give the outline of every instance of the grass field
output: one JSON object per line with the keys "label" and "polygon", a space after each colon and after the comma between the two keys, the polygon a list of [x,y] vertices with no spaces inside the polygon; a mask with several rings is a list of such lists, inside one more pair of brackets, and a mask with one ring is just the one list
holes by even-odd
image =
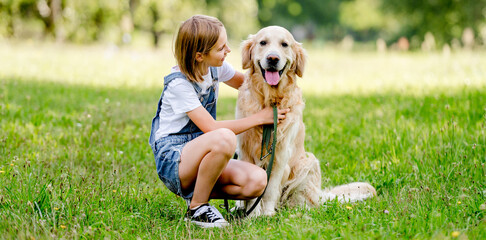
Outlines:
{"label": "grass field", "polygon": [[[411,238],[416,239],[486,239],[486,52],[420,53],[401,53],[341,52],[330,49],[308,49],[309,60],[301,83],[305,98],[306,150],[314,153],[321,162],[323,187],[358,181],[368,181],[377,188],[378,197],[361,203],[343,204],[333,201],[314,209],[281,209],[275,216],[232,221],[232,226],[224,229],[201,229],[184,222],[185,203],[166,189],[156,175],[153,157],[147,142],[151,122],[162,85],[162,78],[173,64],[170,50],[119,49],[112,47],[0,42],[0,239],[38,239],[53,238],[76,239],[155,239],[369,239]],[[218,119],[231,119],[234,115],[236,92],[222,86],[218,108]],[[229,60],[236,68],[240,68],[239,51],[235,46]],[[212,200],[212,204],[219,205],[221,200]]]}

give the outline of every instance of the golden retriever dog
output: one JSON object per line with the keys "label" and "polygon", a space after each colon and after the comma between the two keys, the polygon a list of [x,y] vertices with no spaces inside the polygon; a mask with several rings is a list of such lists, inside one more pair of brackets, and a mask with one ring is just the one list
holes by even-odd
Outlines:
{"label": "golden retriever dog", "polygon": [[[305,134],[305,128],[303,118],[304,103],[301,90],[297,85],[297,77],[302,77],[306,61],[306,54],[300,43],[296,42],[290,32],[284,28],[276,26],[271,26],[262,29],[255,35],[251,35],[242,45],[242,63],[243,69],[247,69],[245,81],[239,90],[237,104],[236,117],[241,118],[251,115],[264,108],[275,104],[281,109],[289,108],[290,110],[285,119],[278,124],[277,131],[277,143],[275,149],[275,158],[272,172],[266,190],[260,203],[251,214],[251,216],[266,215],[273,215],[279,207],[285,206],[292,207],[296,206],[315,207],[326,201],[336,198],[343,202],[348,201],[352,202],[366,199],[376,195],[375,189],[367,183],[358,182],[340,186],[326,190],[321,190],[321,174],[319,162],[312,153],[305,152],[304,146]],[[239,159],[253,163],[265,169],[267,168],[270,157],[260,160],[263,127],[256,127],[238,135],[238,147]],[[249,209],[255,200],[237,202],[237,207]]]}

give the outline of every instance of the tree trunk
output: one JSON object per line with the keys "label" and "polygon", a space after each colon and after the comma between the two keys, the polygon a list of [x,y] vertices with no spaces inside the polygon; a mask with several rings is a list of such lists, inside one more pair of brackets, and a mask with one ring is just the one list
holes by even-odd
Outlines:
{"label": "tree trunk", "polygon": [[15,17],[12,13],[11,8],[7,7],[7,14],[8,12],[7,19],[7,37],[14,37],[15,35],[14,17]]}
{"label": "tree trunk", "polygon": [[63,37],[58,26],[60,17],[62,13],[62,9],[61,0],[50,0],[40,7],[38,6],[40,17],[44,24],[44,36],[52,36],[58,40]]}
{"label": "tree trunk", "polygon": [[153,5],[151,5],[150,9],[152,16],[152,26],[150,30],[151,34],[152,34],[154,47],[156,48],[158,47],[161,33],[160,31],[157,31],[156,25],[160,18],[159,11],[158,13],[157,7],[154,3]]}
{"label": "tree trunk", "polygon": [[51,22],[52,28],[52,33],[56,39],[56,41],[63,41],[64,39],[64,35],[62,31],[62,27],[60,26],[60,22],[62,14],[62,4],[61,0],[50,0],[50,5],[51,13],[49,17],[49,21]]}

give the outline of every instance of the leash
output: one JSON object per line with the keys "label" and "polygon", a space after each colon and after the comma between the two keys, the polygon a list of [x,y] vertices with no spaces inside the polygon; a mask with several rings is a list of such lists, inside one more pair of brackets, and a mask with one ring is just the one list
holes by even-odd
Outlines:
{"label": "leash", "polygon": [[[261,147],[261,155],[260,160],[267,158],[270,154],[270,160],[266,170],[267,178],[267,185],[264,190],[262,194],[258,197],[252,206],[247,212],[237,213],[237,216],[248,216],[255,208],[261,200],[267,188],[271,173],[274,161],[275,155],[275,151],[277,136],[278,111],[276,104],[273,104],[273,115],[274,121],[273,125],[269,124],[263,126],[263,131]],[[229,207],[228,200],[224,198],[224,206],[227,212],[230,212]],[[273,134],[273,139],[270,145],[270,139],[272,139],[272,132]],[[264,149],[267,152],[264,156]]]}

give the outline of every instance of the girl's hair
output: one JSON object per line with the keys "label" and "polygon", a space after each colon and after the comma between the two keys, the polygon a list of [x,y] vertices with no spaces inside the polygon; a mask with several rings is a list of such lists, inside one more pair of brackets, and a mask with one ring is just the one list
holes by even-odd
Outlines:
{"label": "girl's hair", "polygon": [[175,57],[181,71],[190,81],[203,82],[202,76],[206,69],[203,69],[200,63],[196,61],[196,53],[198,52],[202,54],[208,54],[219,38],[220,33],[224,26],[217,18],[203,15],[196,15],[183,22],[179,29],[175,43]]}

